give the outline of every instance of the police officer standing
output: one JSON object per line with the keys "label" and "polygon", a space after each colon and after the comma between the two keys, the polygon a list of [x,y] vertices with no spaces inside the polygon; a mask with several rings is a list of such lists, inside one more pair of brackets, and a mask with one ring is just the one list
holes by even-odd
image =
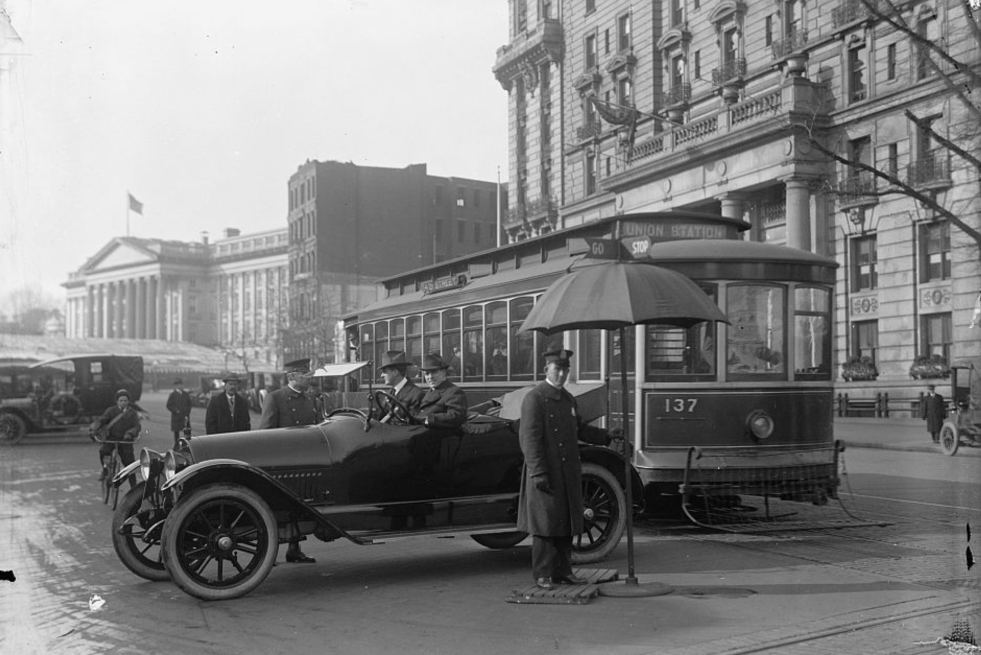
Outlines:
{"label": "police officer standing", "polygon": [[[306,393],[311,384],[312,376],[308,358],[289,362],[285,366],[287,385],[268,394],[263,403],[259,429],[265,429],[314,424],[318,422],[317,403]],[[286,554],[286,561],[292,563],[315,563],[315,559],[303,553],[298,543],[306,537],[296,537],[289,540],[289,544]]]}
{"label": "police officer standing", "polygon": [[518,507],[517,529],[532,535],[532,568],[537,587],[553,590],[555,584],[585,584],[585,580],[574,575],[571,564],[573,536],[583,531],[583,501],[578,440],[607,446],[611,439],[620,437],[617,431],[610,432],[584,423],[579,416],[575,399],[564,387],[569,377],[571,350],[559,350],[544,353],[546,380],[531,389],[522,401],[519,437],[524,463]]}

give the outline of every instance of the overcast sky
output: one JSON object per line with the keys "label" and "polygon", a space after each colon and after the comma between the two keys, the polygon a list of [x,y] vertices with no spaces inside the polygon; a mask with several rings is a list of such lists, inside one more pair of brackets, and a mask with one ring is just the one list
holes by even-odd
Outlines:
{"label": "overcast sky", "polygon": [[[307,159],[350,161],[360,165],[397,167],[426,162],[430,174],[496,181],[507,177],[507,96],[492,74],[496,49],[507,42],[506,0],[303,0],[268,3],[222,0],[174,0],[154,3],[131,0],[1,0],[22,43],[0,104],[0,122],[6,149],[0,189],[0,303],[11,291],[28,284],[63,299],[60,283],[114,237],[127,234],[127,191],[144,204],[143,215],[131,214],[128,228],[133,236],[196,240],[204,230],[216,239],[225,226],[255,231],[286,226],[288,177]],[[0,52],[15,50],[8,40]]]}

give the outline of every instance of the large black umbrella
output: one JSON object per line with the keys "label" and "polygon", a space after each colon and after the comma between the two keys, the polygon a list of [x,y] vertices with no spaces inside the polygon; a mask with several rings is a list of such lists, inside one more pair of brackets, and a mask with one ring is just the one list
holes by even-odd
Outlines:
{"label": "large black umbrella", "polygon": [[[554,282],[537,301],[517,332],[536,330],[547,334],[576,329],[593,329],[620,330],[622,422],[626,443],[631,444],[628,417],[626,327],[640,324],[660,324],[686,328],[705,321],[728,322],[727,318],[712,299],[688,277],[674,271],[646,263],[617,261],[587,266],[568,273]],[[627,516],[628,576],[625,582],[627,586],[637,586],[634,564],[632,518],[631,451],[629,447],[625,453]]]}

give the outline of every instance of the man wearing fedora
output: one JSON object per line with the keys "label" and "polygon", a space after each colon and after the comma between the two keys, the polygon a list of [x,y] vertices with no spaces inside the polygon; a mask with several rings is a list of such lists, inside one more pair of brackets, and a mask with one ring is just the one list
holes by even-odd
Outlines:
{"label": "man wearing fedora", "polygon": [[585,580],[574,575],[571,563],[573,537],[583,531],[582,471],[578,448],[578,440],[607,446],[612,438],[620,438],[619,434],[584,423],[578,413],[575,398],[564,388],[569,376],[572,350],[557,350],[544,353],[546,379],[529,391],[522,401],[519,429],[519,442],[524,458],[524,463],[518,507],[517,529],[532,535],[532,571],[538,587],[548,590],[559,584],[585,584]]}
{"label": "man wearing fedora", "polygon": [[226,374],[223,378],[224,388],[223,392],[210,397],[206,410],[206,434],[224,433],[251,430],[251,420],[247,400],[238,393],[239,379],[233,374]]}
{"label": "man wearing fedora", "polygon": [[467,419],[468,404],[464,391],[448,380],[447,375],[450,364],[442,359],[438,353],[430,353],[425,356],[421,369],[429,389],[422,398],[416,418],[426,426],[443,429],[453,429],[463,424]]}
{"label": "man wearing fedora", "polygon": [[167,400],[166,408],[171,414],[171,429],[174,439],[174,448],[176,448],[182,432],[191,413],[192,403],[189,393],[183,387],[182,379],[178,377],[174,379],[174,387]]}
{"label": "man wearing fedora", "polygon": [[386,385],[391,387],[390,393],[402,404],[411,416],[417,415],[420,405],[425,393],[410,380],[406,376],[409,365],[415,364],[405,359],[405,351],[386,351],[382,356],[379,369]]}
{"label": "man wearing fedora", "polygon": [[[319,420],[316,403],[306,392],[310,388],[312,377],[309,358],[287,362],[284,367],[287,378],[287,385],[268,394],[263,403],[259,429],[265,429],[317,424]],[[299,536],[290,539],[285,558],[288,563],[314,563],[316,560],[302,552],[299,543],[306,538]]]}

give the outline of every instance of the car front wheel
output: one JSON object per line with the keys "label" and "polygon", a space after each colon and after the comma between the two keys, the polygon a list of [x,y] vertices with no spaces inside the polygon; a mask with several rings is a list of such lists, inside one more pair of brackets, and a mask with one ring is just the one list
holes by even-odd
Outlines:
{"label": "car front wheel", "polygon": [[26,432],[26,424],[23,419],[15,414],[4,412],[0,414],[0,445],[13,445],[18,443],[24,436]]}
{"label": "car front wheel", "polygon": [[149,502],[144,502],[145,482],[140,482],[123,497],[114,513],[112,525],[112,540],[115,551],[122,562],[130,571],[147,580],[158,581],[169,580],[169,575],[162,561],[160,538],[162,526],[160,522],[165,518],[164,510],[156,508]]}
{"label": "car front wheel", "polygon": [[584,523],[584,532],[573,537],[573,547],[572,562],[576,564],[589,564],[601,561],[610,555],[620,542],[626,526],[627,508],[625,494],[616,477],[608,469],[593,463],[584,463],[582,467],[582,480]]}
{"label": "car front wheel", "polygon": [[248,488],[231,484],[215,484],[196,490],[176,504],[165,523],[162,538],[163,561],[174,582],[186,593],[203,600],[225,600],[247,595],[263,581],[274,565],[278,550],[278,527],[272,510],[260,496]]}
{"label": "car front wheel", "polygon": [[943,453],[949,456],[955,455],[959,446],[959,433],[956,425],[949,423],[944,423],[939,436],[939,442]]}

